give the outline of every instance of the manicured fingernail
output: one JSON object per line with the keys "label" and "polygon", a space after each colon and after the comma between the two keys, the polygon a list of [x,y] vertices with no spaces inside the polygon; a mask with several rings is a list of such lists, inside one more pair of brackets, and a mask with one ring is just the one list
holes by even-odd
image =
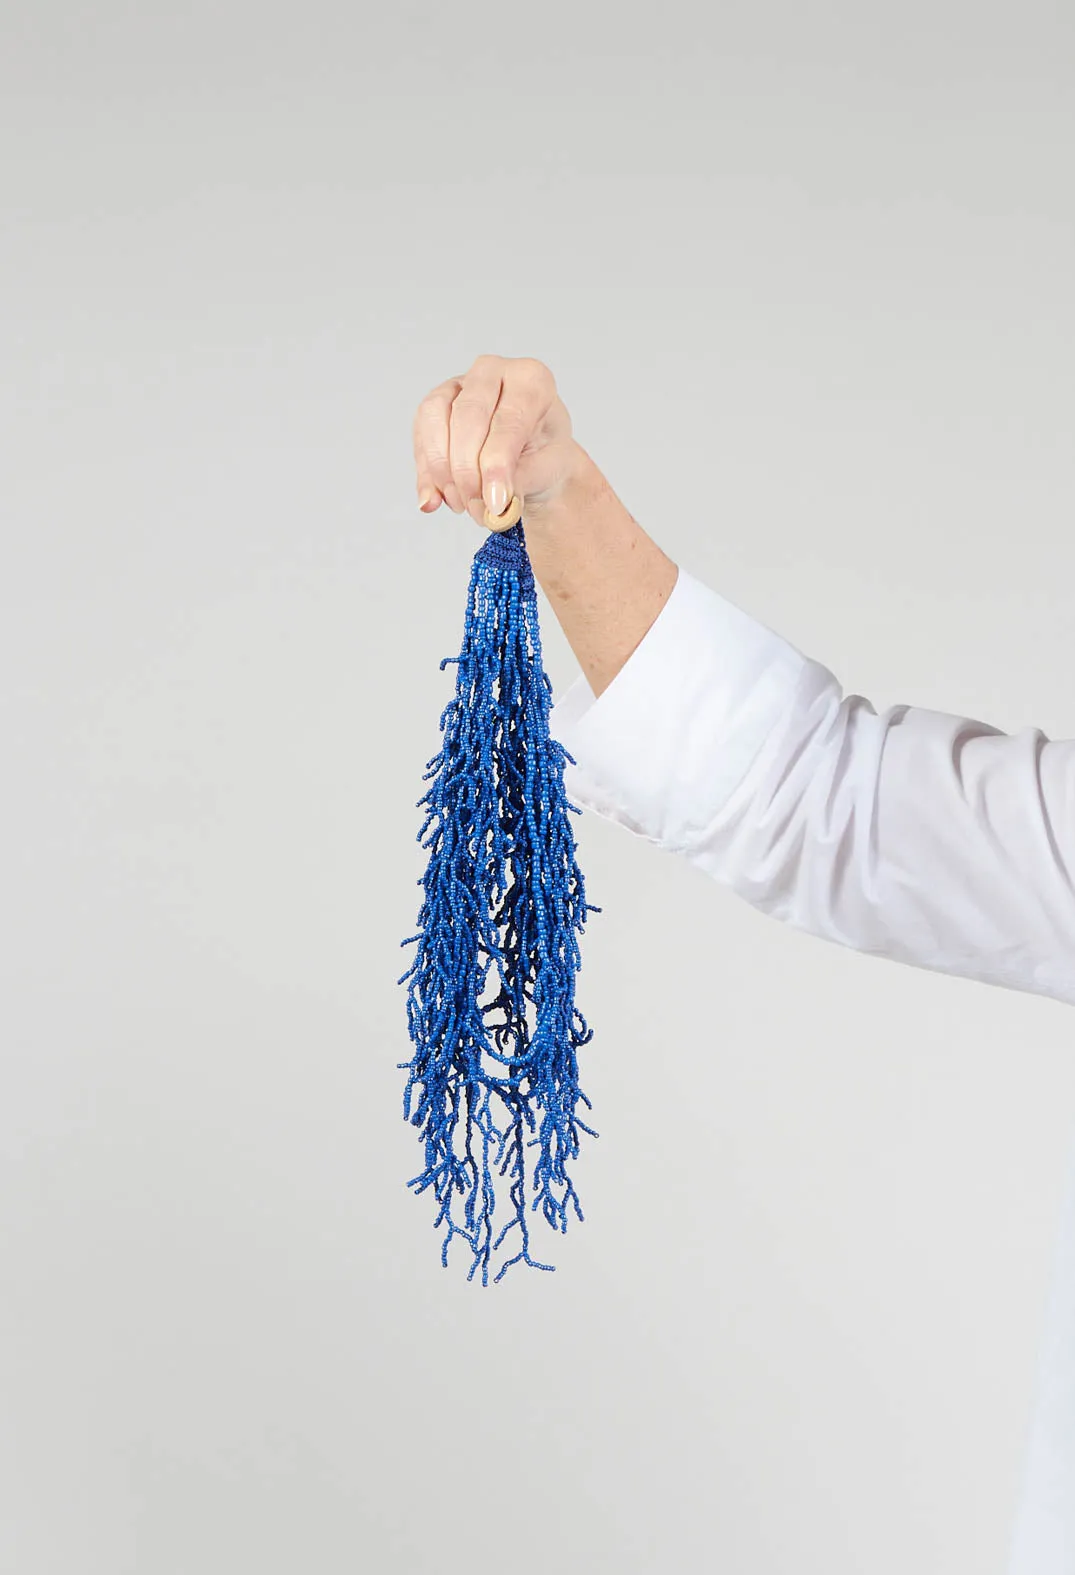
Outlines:
{"label": "manicured fingernail", "polygon": [[489,488],[487,501],[489,510],[492,515],[498,516],[505,511],[508,501],[508,494],[506,485],[503,481],[497,480],[492,482]]}
{"label": "manicured fingernail", "polygon": [[418,505],[420,509],[425,509],[432,500],[434,495],[433,489],[428,486],[422,488],[418,500]]}

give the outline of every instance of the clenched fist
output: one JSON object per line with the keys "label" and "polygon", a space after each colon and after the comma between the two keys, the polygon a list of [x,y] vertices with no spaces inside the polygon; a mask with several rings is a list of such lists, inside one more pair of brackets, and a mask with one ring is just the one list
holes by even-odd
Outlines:
{"label": "clenched fist", "polygon": [[557,393],[553,373],[540,360],[481,355],[464,376],[451,378],[433,388],[420,403],[414,420],[413,439],[420,509],[431,514],[444,500],[455,513],[468,512],[477,523],[485,525],[485,508],[495,517],[504,514],[514,493],[522,499],[525,511],[549,502],[578,468],[583,454],[572,438],[570,415]]}

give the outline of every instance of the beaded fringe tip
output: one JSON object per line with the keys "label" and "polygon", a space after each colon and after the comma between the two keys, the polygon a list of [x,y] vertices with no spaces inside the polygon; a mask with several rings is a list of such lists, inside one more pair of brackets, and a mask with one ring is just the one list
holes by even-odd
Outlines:
{"label": "beaded fringe tip", "polygon": [[[483,1286],[502,1243],[517,1249],[497,1270],[495,1282],[516,1262],[551,1270],[532,1256],[528,1216],[539,1211],[551,1228],[566,1233],[570,1209],[585,1218],[567,1168],[579,1153],[580,1133],[597,1136],[577,1112],[591,1103],[579,1087],[576,1051],[593,1037],[574,1001],[575,977],[581,965],[578,937],[595,906],[587,903],[568,813],[581,813],[564,795],[564,763],[573,759],[548,730],[552,686],[543,669],[533,575],[521,523],[502,533],[491,533],[473,558],[461,655],[440,662],[457,664],[456,693],[439,717],[443,743],[423,774],[430,787],[416,805],[427,813],[416,840],[429,849],[418,933],[400,942],[418,946],[411,966],[397,983],[407,983],[407,1022],[414,1050],[404,1093],[404,1115],[424,1139],[425,1169],[406,1184],[418,1194],[431,1190],[437,1206],[434,1228],[445,1227],[440,1261],[447,1268],[449,1244],[460,1236],[473,1253],[468,1280],[480,1269]],[[507,1182],[508,1218],[496,1229],[497,1177]]]}

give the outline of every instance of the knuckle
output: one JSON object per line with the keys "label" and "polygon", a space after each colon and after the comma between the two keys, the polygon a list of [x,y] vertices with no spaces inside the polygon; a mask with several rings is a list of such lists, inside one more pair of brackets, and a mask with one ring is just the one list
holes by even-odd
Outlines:
{"label": "knuckle", "polygon": [[497,433],[514,435],[519,432],[528,430],[532,423],[532,419],[528,412],[516,404],[507,404],[498,409],[494,418],[494,426]]}
{"label": "knuckle", "polygon": [[483,401],[471,390],[464,390],[457,397],[453,403],[452,410],[452,416],[453,420],[478,412],[483,406]]}
{"label": "knuckle", "polygon": [[541,384],[551,383],[553,379],[551,371],[545,363],[538,359],[530,357],[519,358],[518,364],[521,371],[529,378]]}
{"label": "knuckle", "polygon": [[481,480],[480,475],[476,469],[472,472],[468,471],[464,472],[458,471],[454,472],[453,479],[456,488],[464,503],[480,494],[481,490]]}
{"label": "knuckle", "polygon": [[477,466],[461,466],[453,468],[453,479],[457,488],[462,496],[466,499],[477,495],[480,490],[480,473]]}
{"label": "knuckle", "polygon": [[413,433],[416,441],[426,440],[442,426],[446,426],[447,417],[445,407],[441,403],[434,401],[423,401],[417,409],[412,426]]}

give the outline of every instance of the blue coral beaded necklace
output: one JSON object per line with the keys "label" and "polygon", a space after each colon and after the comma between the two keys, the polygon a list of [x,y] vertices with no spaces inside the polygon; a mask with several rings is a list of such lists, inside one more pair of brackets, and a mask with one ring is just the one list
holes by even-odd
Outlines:
{"label": "blue coral beaded necklace", "polygon": [[566,799],[563,766],[574,759],[548,731],[552,686],[543,668],[536,591],[517,495],[501,517],[484,516],[490,531],[472,563],[461,651],[439,665],[457,664],[455,693],[439,716],[442,745],[423,773],[430,786],[417,804],[426,814],[416,838],[429,852],[416,933],[399,943],[418,947],[403,976],[412,1058],[398,1065],[407,1072],[403,1110],[424,1144],[424,1168],[406,1184],[436,1201],[434,1228],[444,1228],[440,1262],[447,1268],[450,1243],[458,1237],[471,1252],[468,1278],[499,1281],[515,1262],[550,1271],[532,1252],[531,1222],[539,1214],[552,1229],[566,1233],[570,1211],[585,1217],[568,1168],[579,1152],[581,1134],[598,1136],[579,1114],[591,1104],[579,1085],[577,1053],[593,1036],[575,1002],[575,979],[581,965],[579,938],[589,913],[602,911],[588,903],[568,814],[581,812]]}

